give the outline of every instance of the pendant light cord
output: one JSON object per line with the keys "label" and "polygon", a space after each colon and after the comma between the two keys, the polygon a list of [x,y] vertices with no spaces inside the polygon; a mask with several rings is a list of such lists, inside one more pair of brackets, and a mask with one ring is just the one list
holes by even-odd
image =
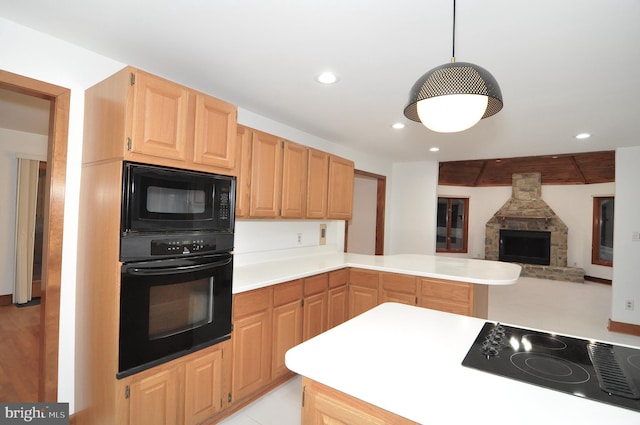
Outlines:
{"label": "pendant light cord", "polygon": [[452,38],[452,54],[451,63],[455,62],[455,35],[456,15],[456,0],[453,0],[453,13]]}

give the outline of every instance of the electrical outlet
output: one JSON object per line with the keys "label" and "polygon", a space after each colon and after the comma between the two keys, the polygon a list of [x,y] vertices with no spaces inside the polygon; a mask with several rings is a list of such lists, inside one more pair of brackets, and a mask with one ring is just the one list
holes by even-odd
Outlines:
{"label": "electrical outlet", "polygon": [[634,231],[636,232],[632,232],[632,241],[635,242],[640,242],[640,232]]}
{"label": "electrical outlet", "polygon": [[300,245],[302,244],[302,233],[297,233],[297,244]]}
{"label": "electrical outlet", "polygon": [[626,300],[625,303],[625,309],[628,310],[633,311],[634,309],[634,301],[632,300]]}

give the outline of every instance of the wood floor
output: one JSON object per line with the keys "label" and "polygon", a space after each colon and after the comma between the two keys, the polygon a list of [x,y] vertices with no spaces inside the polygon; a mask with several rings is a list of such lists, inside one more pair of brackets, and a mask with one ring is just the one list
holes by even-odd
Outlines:
{"label": "wood floor", "polygon": [[18,308],[13,305],[0,307],[0,402],[36,402],[38,398],[38,372],[39,364],[38,360],[40,324],[40,305]]}

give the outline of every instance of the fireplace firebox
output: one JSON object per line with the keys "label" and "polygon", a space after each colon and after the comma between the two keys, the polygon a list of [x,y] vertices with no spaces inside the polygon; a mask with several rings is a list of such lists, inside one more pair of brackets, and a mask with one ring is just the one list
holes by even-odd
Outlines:
{"label": "fireplace firebox", "polygon": [[500,261],[542,265],[550,265],[550,258],[551,232],[547,231],[532,231],[524,230],[500,229],[499,258]]}

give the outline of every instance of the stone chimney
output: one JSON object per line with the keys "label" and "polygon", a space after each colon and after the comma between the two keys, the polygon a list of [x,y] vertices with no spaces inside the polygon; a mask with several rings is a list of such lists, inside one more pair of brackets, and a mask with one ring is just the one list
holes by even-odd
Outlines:
{"label": "stone chimney", "polygon": [[551,243],[550,266],[523,265],[522,275],[536,277],[559,280],[567,280],[579,282],[584,281],[584,270],[567,267],[567,252],[568,228],[547,203],[542,200],[541,189],[541,173],[517,173],[512,175],[512,196],[494,215],[486,224],[485,243],[485,260],[499,260],[500,229],[505,229],[539,231],[551,231]]}

